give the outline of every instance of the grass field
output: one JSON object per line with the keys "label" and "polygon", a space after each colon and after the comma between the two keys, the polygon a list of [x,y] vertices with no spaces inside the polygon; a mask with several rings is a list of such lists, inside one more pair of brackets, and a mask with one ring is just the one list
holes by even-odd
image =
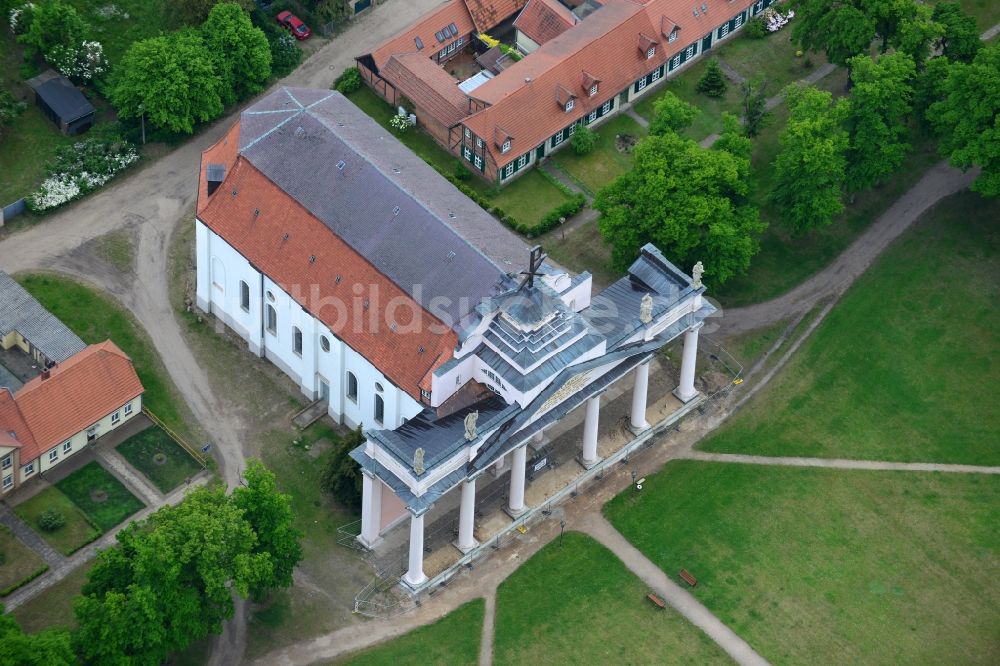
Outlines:
{"label": "grass field", "polygon": [[3,557],[0,563],[0,591],[10,589],[35,575],[46,566],[43,558],[22,543],[5,526],[0,526],[0,553]]}
{"label": "grass field", "polygon": [[649,589],[609,551],[585,535],[569,531],[560,547],[558,539],[547,545],[510,576],[498,589],[494,655],[494,664],[532,664],[536,665],[635,663],[662,664],[692,664],[731,663],[726,655],[707,637],[673,610],[661,610],[645,599]]}
{"label": "grass field", "polygon": [[648,480],[642,493],[624,492],[604,507],[609,519],[638,548],[674,579],[680,567],[691,571],[700,581],[691,592],[772,663],[873,664],[994,664],[1000,625],[1000,587],[994,574],[1000,566],[1000,476],[829,470],[675,461]]}
{"label": "grass field", "polygon": [[354,654],[336,664],[357,666],[474,666],[478,661],[484,613],[484,603],[482,599],[477,599],[461,606],[434,623],[416,629],[388,643]]}
{"label": "grass field", "polygon": [[72,607],[72,599],[79,594],[95,561],[93,560],[76,568],[63,579],[47,588],[11,612],[27,633],[35,633],[47,628],[60,626],[72,628],[76,626],[76,620]]}
{"label": "grass field", "polygon": [[[55,487],[49,487],[13,508],[15,513],[52,546],[60,552],[67,555],[97,538],[102,532],[89,521],[83,511],[74,504],[72,500]],[[66,519],[66,524],[52,532],[47,532],[38,527],[38,517],[49,508],[59,511]]]}
{"label": "grass field", "polygon": [[[143,474],[162,492],[166,494],[183,483],[203,468],[161,428],[153,426],[131,437],[115,448],[129,463]],[[165,457],[161,462],[157,462],[156,456],[161,454]]]}
{"label": "grass field", "polygon": [[190,426],[194,421],[176,388],[169,379],[166,369],[147,334],[118,303],[90,288],[72,280],[52,275],[34,274],[19,276],[19,282],[46,308],[89,344],[102,342],[109,338],[129,356],[145,389],[144,405],[189,442],[196,439]]}
{"label": "grass field", "polygon": [[[566,194],[540,174],[533,171],[518,178],[500,190],[473,175],[466,184],[490,200],[492,204],[501,207],[505,212],[524,224],[533,225],[538,223],[544,215],[558,205],[569,200]],[[402,134],[393,132],[397,138],[421,158],[444,173],[453,174],[460,160],[437,144],[429,134],[417,129],[412,129]],[[395,113],[394,109],[367,87],[363,87],[347,96],[351,101],[383,127],[388,127],[389,120]]]}
{"label": "grass field", "polygon": [[604,186],[630,170],[632,165],[632,154],[617,150],[615,137],[620,134],[629,134],[641,139],[646,136],[646,130],[632,118],[626,115],[618,115],[595,129],[598,139],[594,152],[584,156],[577,155],[569,145],[551,157],[556,165],[567,172],[594,194]]}
{"label": "grass field", "polygon": [[[95,523],[104,531],[108,531],[145,506],[140,500],[130,493],[126,487],[96,461],[92,461],[56,483],[56,487],[69,498]],[[102,491],[107,497],[103,500],[97,499],[91,494]]]}
{"label": "grass field", "polygon": [[995,361],[1000,345],[1000,315],[995,305],[1000,295],[1000,234],[995,221],[1000,218],[1000,203],[968,192],[948,198],[930,211],[854,285],[774,383],[701,447],[708,450],[773,455],[792,455],[1000,465],[997,435],[1000,430],[1000,412],[989,407],[995,386],[1000,382],[1000,368]]}

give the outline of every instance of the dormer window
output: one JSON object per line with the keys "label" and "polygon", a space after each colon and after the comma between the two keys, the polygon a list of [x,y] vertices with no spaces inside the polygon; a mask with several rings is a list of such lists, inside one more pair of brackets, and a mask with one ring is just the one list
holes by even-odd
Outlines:
{"label": "dormer window", "polygon": [[567,112],[571,111],[574,107],[575,103],[575,100],[571,98],[565,104],[564,108],[566,112]]}
{"label": "dormer window", "polygon": [[647,59],[651,59],[654,57],[655,53],[655,46],[652,46],[647,49],[646,54]]}
{"label": "dormer window", "polygon": [[668,38],[668,42],[672,42],[676,40],[678,35],[678,30],[676,27],[669,33]]}
{"label": "dormer window", "polygon": [[501,147],[501,152],[504,153],[510,152],[509,151],[511,147],[511,139],[506,139],[508,140],[504,141]]}
{"label": "dormer window", "polygon": [[591,97],[596,95],[598,91],[598,84],[595,83],[590,87],[589,92],[589,96],[592,96]]}

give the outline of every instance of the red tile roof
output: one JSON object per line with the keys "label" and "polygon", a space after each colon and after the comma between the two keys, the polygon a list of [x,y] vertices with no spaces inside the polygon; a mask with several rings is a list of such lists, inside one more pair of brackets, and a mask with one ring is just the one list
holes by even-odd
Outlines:
{"label": "red tile roof", "polygon": [[381,70],[380,75],[394,86],[418,107],[428,112],[447,127],[451,127],[459,123],[468,113],[469,98],[458,87],[459,82],[453,78],[440,66],[423,54],[417,53],[393,54]]}
{"label": "red tile roof", "polygon": [[[752,3],[748,0],[732,3],[727,0],[705,0],[710,11],[693,16],[691,3],[686,0],[651,0],[645,4],[628,0],[607,0],[607,4],[570,29],[555,37],[472,92],[471,96],[491,105],[464,120],[466,125],[480,137],[490,138],[498,124],[514,137],[512,149],[506,155],[488,145],[498,166],[503,166],[601,105],[636,80],[666,62],[674,55]],[[573,110],[568,113],[556,103],[559,86],[578,94]],[[599,94],[590,97],[582,91],[585,76],[601,80]],[[676,21],[681,25],[681,36],[671,44],[662,33]],[[657,41],[654,58],[648,59],[639,44],[649,44],[650,40]]]}
{"label": "red tile roof", "polygon": [[523,8],[527,0],[465,0],[476,27],[480,33],[487,32]]}
{"label": "red tile roof", "polygon": [[143,393],[144,389],[134,369],[130,358],[111,341],[90,346],[51,369],[48,378],[36,377],[24,385],[14,396],[17,408],[34,441],[26,444],[21,456],[22,464],[34,459],[44,452],[91,426]]}
{"label": "red tile roof", "polygon": [[232,168],[239,150],[240,125],[237,121],[217,142],[202,153],[201,170],[198,183],[197,204],[197,211],[199,215],[208,202],[206,168],[210,164],[221,164],[225,167],[227,175]]}
{"label": "red tile roof", "polygon": [[578,21],[570,10],[557,0],[529,0],[514,22],[514,27],[538,44],[543,44],[558,36],[573,26]]}
{"label": "red tile roof", "polygon": [[[419,52],[429,58],[455,40],[476,31],[476,26],[463,0],[448,0],[436,9],[424,15],[397,36],[382,43],[370,54],[380,70],[394,54]],[[453,23],[457,26],[457,33],[442,42],[435,35]],[[417,37],[421,40],[424,49],[418,49],[416,42]]]}
{"label": "red tile roof", "polygon": [[[451,329],[429,313],[319,220],[243,158],[239,156],[219,192],[222,196],[213,195],[201,209],[198,218],[294,298],[303,307],[326,324],[342,340],[374,365],[399,387],[419,401],[421,386],[429,390],[429,374],[434,368],[450,359],[458,338]],[[356,285],[370,299],[370,309],[354,313],[361,304]],[[233,189],[253,196],[229,196]],[[343,304],[343,311],[333,304]]]}
{"label": "red tile roof", "polygon": [[26,446],[30,448],[35,447],[35,440],[22,415],[10,390],[4,387],[0,387],[0,446],[9,447],[17,447]]}

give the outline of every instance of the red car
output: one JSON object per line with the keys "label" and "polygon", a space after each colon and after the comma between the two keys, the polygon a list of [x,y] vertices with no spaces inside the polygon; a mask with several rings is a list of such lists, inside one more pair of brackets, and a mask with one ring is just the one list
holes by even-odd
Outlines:
{"label": "red car", "polygon": [[276,21],[281,25],[290,31],[293,36],[298,40],[307,40],[311,35],[311,29],[306,25],[296,16],[289,11],[282,11],[276,17]]}

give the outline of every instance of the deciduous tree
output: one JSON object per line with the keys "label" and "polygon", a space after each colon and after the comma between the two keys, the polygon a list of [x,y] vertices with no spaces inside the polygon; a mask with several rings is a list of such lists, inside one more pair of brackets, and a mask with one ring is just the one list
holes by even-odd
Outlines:
{"label": "deciduous tree", "polygon": [[236,4],[225,2],[213,6],[202,28],[204,41],[221,82],[220,94],[224,103],[228,105],[260,91],[271,74],[271,55],[270,46],[264,33],[253,25],[245,11]]}
{"label": "deciduous tree", "polygon": [[596,197],[595,206],[602,214],[599,225],[602,235],[612,248],[613,264],[622,271],[636,258],[643,243],[652,242],[677,262],[686,265],[702,260],[707,274],[717,285],[747,270],[752,257],[759,249],[759,237],[766,225],[760,221],[758,210],[747,202],[749,160],[724,150],[706,150],[693,141],[669,132],[659,136],[651,136],[636,145],[632,169],[601,190]]}
{"label": "deciduous tree", "polygon": [[142,114],[154,126],[168,129],[174,132],[193,133],[195,124],[211,120],[222,114],[221,83],[199,32],[184,30],[132,43],[116,70],[109,97],[121,116],[125,118],[137,118]]}
{"label": "deciduous tree", "polygon": [[759,74],[750,78],[742,84],[744,123],[746,135],[750,137],[755,137],[766,122],[768,114],[766,93],[767,81],[764,76]]}
{"label": "deciduous tree", "polygon": [[192,26],[197,26],[204,22],[213,7],[222,2],[238,4],[245,13],[249,14],[254,8],[254,0],[171,0],[172,14],[181,25]]}
{"label": "deciduous tree", "polygon": [[752,142],[747,136],[737,117],[733,114],[725,112],[722,114],[723,128],[717,139],[712,145],[712,149],[719,150],[724,150],[744,160],[749,168],[752,151]]}
{"label": "deciduous tree", "polygon": [[858,191],[871,187],[901,167],[909,149],[907,119],[912,109],[913,83],[916,71],[913,59],[901,52],[881,56],[876,62],[870,56],[857,56],[850,61],[853,84],[847,118],[850,141],[847,158],[846,184],[849,190]]}
{"label": "deciduous tree", "polygon": [[242,510],[244,517],[250,524],[257,536],[257,541],[251,552],[256,554],[267,553],[273,566],[270,575],[251,588],[251,593],[258,598],[269,589],[292,585],[292,572],[303,556],[300,540],[302,534],[293,527],[293,516],[290,496],[279,491],[273,474],[258,460],[250,460],[243,476],[244,484],[233,491],[232,500],[236,507]]}
{"label": "deciduous tree", "polygon": [[89,30],[88,25],[73,6],[58,0],[46,0],[35,5],[30,12],[30,21],[24,33],[18,36],[18,41],[48,58],[48,54],[56,47],[78,47],[85,39]]}
{"label": "deciduous tree", "polygon": [[47,629],[35,634],[26,634],[12,616],[3,613],[3,608],[0,604],[0,666],[70,666],[76,664],[77,660],[72,648],[69,632],[63,628]]}
{"label": "deciduous tree", "polygon": [[940,88],[943,98],[931,104],[926,115],[941,138],[939,148],[952,164],[963,169],[978,166],[983,170],[970,188],[990,197],[1000,195],[1000,44],[992,42],[979,50],[972,63],[953,62]]}
{"label": "deciduous tree", "polygon": [[849,108],[845,99],[831,105],[832,95],[828,92],[793,84],[785,89],[784,96],[790,113],[788,122],[779,139],[780,148],[774,163],[775,186],[770,197],[780,210],[782,222],[795,232],[802,232],[826,225],[843,209],[842,196],[845,180],[848,134],[841,126]]}
{"label": "deciduous tree", "polygon": [[938,44],[944,56],[951,60],[971,62],[982,45],[979,33],[975,19],[964,12],[958,2],[939,2],[934,7],[932,17],[934,21],[943,26],[943,33],[939,39]]}
{"label": "deciduous tree", "polygon": [[666,133],[677,133],[689,127],[699,112],[697,108],[679,98],[672,92],[668,90],[654,103],[654,117],[650,123],[648,130],[650,135],[662,135]]}
{"label": "deciduous tree", "polygon": [[824,52],[830,62],[844,66],[850,58],[867,50],[876,34],[876,19],[858,7],[858,0],[847,2],[831,2],[827,0],[791,0],[790,5],[797,13],[793,25],[792,36],[804,49]]}

